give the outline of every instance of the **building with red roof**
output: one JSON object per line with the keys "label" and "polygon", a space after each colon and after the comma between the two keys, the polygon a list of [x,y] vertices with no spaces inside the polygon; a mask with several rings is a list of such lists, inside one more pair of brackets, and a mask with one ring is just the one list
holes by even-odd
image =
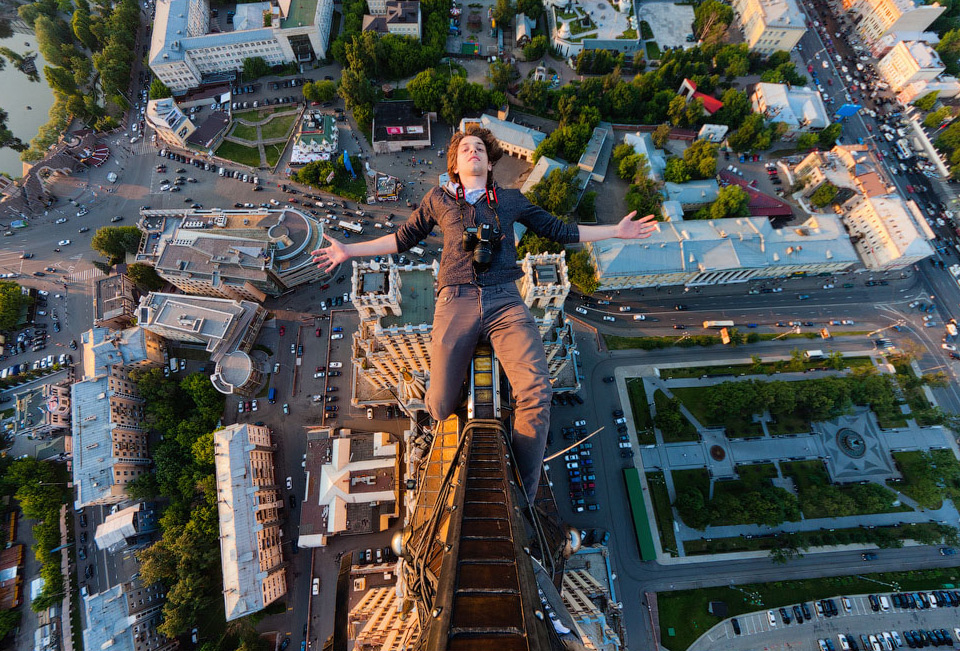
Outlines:
{"label": "building with red roof", "polygon": [[678,92],[681,96],[685,97],[687,102],[697,98],[702,99],[705,115],[713,115],[724,105],[721,101],[711,96],[697,90],[696,83],[685,77]]}

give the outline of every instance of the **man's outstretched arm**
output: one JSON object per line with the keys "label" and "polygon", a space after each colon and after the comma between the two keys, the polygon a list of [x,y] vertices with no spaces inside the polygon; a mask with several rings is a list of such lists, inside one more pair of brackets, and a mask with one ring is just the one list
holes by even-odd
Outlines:
{"label": "man's outstretched arm", "polygon": [[395,234],[389,234],[370,241],[347,244],[337,241],[324,232],[324,238],[329,242],[330,246],[312,251],[313,261],[322,271],[329,272],[340,264],[347,261],[353,257],[360,257],[395,254],[399,251]]}
{"label": "man's outstretched arm", "polygon": [[590,242],[608,239],[643,239],[649,237],[659,229],[654,216],[649,215],[641,219],[633,220],[637,213],[633,211],[627,215],[618,223],[614,225],[594,226],[579,225],[580,242]]}

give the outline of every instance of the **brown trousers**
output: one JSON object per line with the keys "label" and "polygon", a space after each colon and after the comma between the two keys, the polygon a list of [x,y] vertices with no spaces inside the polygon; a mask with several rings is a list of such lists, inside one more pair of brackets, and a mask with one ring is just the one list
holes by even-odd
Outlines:
{"label": "brown trousers", "polygon": [[444,420],[459,406],[460,391],[477,343],[482,336],[488,338],[509,381],[515,398],[514,427],[512,444],[524,488],[531,503],[536,495],[549,427],[552,391],[543,343],[532,315],[523,302],[515,283],[511,282],[492,286],[452,285],[442,288],[437,298],[432,336],[430,381],[425,400],[428,413],[436,420]]}

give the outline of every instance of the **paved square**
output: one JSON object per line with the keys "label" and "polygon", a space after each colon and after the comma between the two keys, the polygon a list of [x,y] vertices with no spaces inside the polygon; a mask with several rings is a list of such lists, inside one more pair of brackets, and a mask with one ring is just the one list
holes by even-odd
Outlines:
{"label": "paved square", "polygon": [[668,2],[645,2],[639,5],[639,16],[641,21],[646,20],[651,27],[655,41],[662,51],[665,47],[691,47],[697,44],[686,42],[686,36],[693,32],[694,10],[691,5],[681,5]]}

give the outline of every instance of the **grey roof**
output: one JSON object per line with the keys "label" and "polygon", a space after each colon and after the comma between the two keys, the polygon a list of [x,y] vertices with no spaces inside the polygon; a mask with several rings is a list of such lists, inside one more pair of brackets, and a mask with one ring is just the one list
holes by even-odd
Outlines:
{"label": "grey roof", "polygon": [[128,612],[126,597],[123,593],[122,585],[119,584],[100,593],[86,596],[83,601],[86,616],[83,632],[84,649],[99,650],[108,648],[112,651],[134,651],[133,637],[130,633],[130,629],[135,619]]}
{"label": "grey roof", "polygon": [[262,40],[269,41],[276,41],[273,30],[269,28],[238,30],[218,33],[200,34],[188,34],[188,16],[190,4],[202,0],[157,0],[154,21],[154,25],[149,56],[150,66],[184,59],[185,50],[225,46]]}
{"label": "grey roof", "polygon": [[691,205],[711,203],[717,199],[719,191],[719,182],[714,179],[706,179],[686,182],[681,184],[670,182],[665,182],[662,192],[666,199],[680,202],[685,205]]}
{"label": "grey roof", "polygon": [[635,132],[624,136],[624,143],[631,145],[636,153],[643,154],[646,158],[650,168],[649,177],[655,180],[662,180],[666,164],[666,157],[664,151],[656,148],[653,142],[651,134],[646,132]]}
{"label": "grey roof", "polygon": [[543,156],[537,161],[526,180],[521,187],[521,193],[525,194],[531,191],[535,185],[545,178],[549,177],[552,172],[557,169],[566,169],[566,164],[561,161],[555,160],[549,157]]}
{"label": "grey roof", "polygon": [[608,141],[612,133],[612,126],[608,124],[602,123],[599,126],[595,127],[587,144],[584,152],[578,162],[578,166],[592,173],[601,174],[605,174],[606,166],[609,160],[609,151],[612,151],[612,147],[608,146]]}
{"label": "grey roof", "polygon": [[84,346],[84,350],[91,350],[94,357],[93,366],[93,372],[87,375],[96,375],[107,370],[109,366],[117,365],[124,366],[135,365],[148,359],[145,333],[141,327],[137,326],[119,331],[113,331],[107,328],[96,327],[82,334],[82,339],[85,345],[89,341],[94,342],[91,347]]}
{"label": "grey roof", "polygon": [[491,131],[497,139],[532,151],[546,138],[546,134],[532,128],[525,127],[485,114],[480,117],[481,125]]}
{"label": "grey roof", "polygon": [[774,229],[767,218],[759,217],[661,223],[659,231],[643,241],[605,240],[590,245],[601,277],[610,278],[648,274],[725,270],[848,261],[851,265],[857,263],[859,259],[838,217],[819,216],[796,228]]}
{"label": "grey roof", "polygon": [[77,488],[77,503],[84,505],[107,497],[112,493],[113,479],[112,428],[107,375],[94,379],[88,379],[72,385],[72,427],[74,451],[73,470],[73,480]]}

